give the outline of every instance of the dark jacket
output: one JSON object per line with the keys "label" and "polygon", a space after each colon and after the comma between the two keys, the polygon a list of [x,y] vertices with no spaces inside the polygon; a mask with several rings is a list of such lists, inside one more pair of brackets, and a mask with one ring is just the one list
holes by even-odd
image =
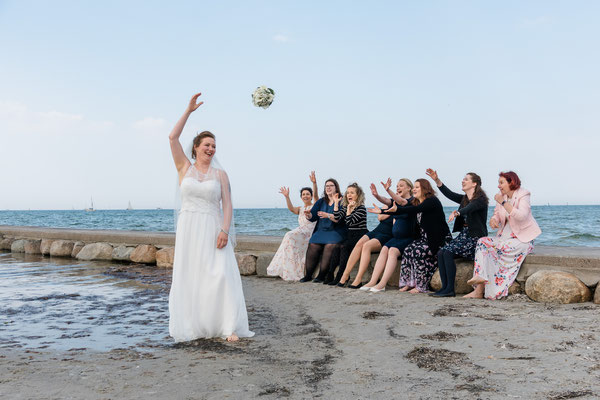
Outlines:
{"label": "dark jacket", "polygon": [[[476,238],[488,236],[487,223],[488,203],[486,197],[477,197],[469,202],[463,207],[458,209],[459,215],[455,220],[453,232],[458,232],[462,231],[465,225],[465,221],[469,229],[469,236]],[[459,194],[452,191],[443,184],[439,188],[442,193],[449,199],[461,205],[467,196],[464,194]]]}
{"label": "dark jacket", "polygon": [[344,218],[337,223],[329,220],[324,221],[324,219],[318,216],[318,212],[321,208],[324,202],[325,202],[329,199],[322,197],[312,206],[311,211],[311,217],[307,219],[312,222],[317,222],[313,231],[313,235],[318,229],[320,224],[327,222],[332,224],[333,230],[345,238],[347,235],[347,229]]}
{"label": "dark jacket", "polygon": [[396,212],[387,212],[383,209],[383,213],[392,215],[407,214],[415,215],[421,212],[422,213],[420,225],[426,233],[429,247],[433,255],[436,255],[439,249],[446,243],[446,239],[451,235],[446,220],[442,205],[438,198],[434,196],[424,200],[423,202],[416,206],[411,205],[403,206],[398,206]]}

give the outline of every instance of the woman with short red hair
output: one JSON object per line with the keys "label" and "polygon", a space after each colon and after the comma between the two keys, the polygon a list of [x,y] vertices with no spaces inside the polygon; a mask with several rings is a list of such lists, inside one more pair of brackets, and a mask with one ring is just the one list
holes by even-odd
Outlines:
{"label": "woman with short red hair", "polygon": [[474,275],[467,283],[474,285],[475,290],[464,297],[473,298],[479,298],[498,299],[507,295],[509,288],[514,281],[525,258],[533,249],[533,240],[540,235],[541,231],[531,212],[530,199],[530,192],[521,187],[521,181],[515,172],[500,172],[498,187],[501,191],[494,197],[497,203],[489,225],[494,229],[498,229],[496,237],[484,237],[478,240],[475,254]]}

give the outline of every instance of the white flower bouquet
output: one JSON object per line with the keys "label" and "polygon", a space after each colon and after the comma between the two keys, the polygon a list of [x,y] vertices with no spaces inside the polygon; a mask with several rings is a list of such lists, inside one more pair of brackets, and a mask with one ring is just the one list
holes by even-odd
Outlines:
{"label": "white flower bouquet", "polygon": [[269,107],[272,103],[274,98],[275,93],[274,90],[265,86],[261,86],[256,88],[252,95],[252,99],[254,106],[261,107],[265,109]]}

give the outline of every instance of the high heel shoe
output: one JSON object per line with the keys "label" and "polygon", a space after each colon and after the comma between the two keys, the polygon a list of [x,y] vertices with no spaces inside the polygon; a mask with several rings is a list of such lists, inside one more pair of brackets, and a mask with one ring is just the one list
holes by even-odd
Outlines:
{"label": "high heel shoe", "polygon": [[369,291],[373,288],[371,287],[363,286],[359,288],[359,290],[364,291]]}
{"label": "high heel shoe", "polygon": [[357,285],[349,285],[348,288],[353,289],[360,289],[363,285],[363,283],[362,282]]}
{"label": "high heel shoe", "polygon": [[349,280],[347,280],[347,281],[343,283],[339,282],[337,284],[338,287],[343,287],[343,288],[351,286],[349,284]]}
{"label": "high heel shoe", "polygon": [[382,289],[378,289],[375,287],[371,287],[369,291],[375,293],[381,292],[385,291],[385,287]]}

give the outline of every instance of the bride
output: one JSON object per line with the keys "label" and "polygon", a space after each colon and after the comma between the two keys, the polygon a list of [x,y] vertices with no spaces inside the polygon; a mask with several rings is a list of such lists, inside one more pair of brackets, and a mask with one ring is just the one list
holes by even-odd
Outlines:
{"label": "bride", "polygon": [[241,337],[251,337],[255,334],[249,330],[247,314],[240,276],[233,249],[233,238],[229,238],[233,211],[228,176],[213,157],[216,151],[215,135],[207,131],[202,132],[193,139],[192,153],[193,165],[186,156],[179,140],[180,136],[190,114],[202,105],[199,92],[193,96],[186,110],[169,135],[171,151],[178,174],[181,194],[181,208],[178,218],[171,290],[169,297],[169,333],[177,342],[188,341],[199,338],[223,337],[228,341],[236,341]]}

